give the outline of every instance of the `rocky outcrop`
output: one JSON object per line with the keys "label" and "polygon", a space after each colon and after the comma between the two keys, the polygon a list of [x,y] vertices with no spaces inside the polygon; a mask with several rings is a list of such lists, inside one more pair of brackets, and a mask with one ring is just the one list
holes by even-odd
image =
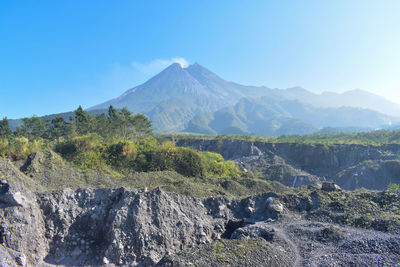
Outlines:
{"label": "rocky outcrop", "polygon": [[[20,184],[1,181],[0,186],[0,262],[3,266],[50,266],[54,265],[69,266],[97,266],[101,265],[128,266],[186,266],[190,263],[211,266],[241,266],[247,262],[251,266],[269,265],[274,266],[326,265],[333,260],[339,265],[359,262],[363,263],[369,260],[368,251],[360,256],[360,251],[374,250],[385,252],[378,260],[386,265],[400,260],[399,250],[400,240],[399,233],[386,234],[374,231],[356,230],[344,230],[344,236],[355,234],[353,238],[346,237],[344,243],[336,234],[336,229],[342,229],[332,222],[339,217],[335,206],[323,204],[323,197],[329,193],[316,189],[309,195],[279,195],[271,192],[242,199],[214,198],[200,199],[168,192],[159,188],[150,191],[121,188],[117,189],[67,189],[55,191],[31,192]],[[330,219],[331,223],[320,224],[309,221],[302,221],[302,217],[316,216],[318,212],[325,215],[324,220]],[[393,198],[398,197],[390,195],[384,199],[387,207],[391,203],[399,204]],[[400,230],[400,224],[392,220],[392,224]],[[360,241],[357,236],[361,236],[367,241]],[[326,250],[327,258],[320,256]],[[325,196],[330,202],[333,196]],[[358,209],[363,205],[357,203]],[[378,248],[372,246],[377,243]],[[341,245],[334,249],[337,244]]]}
{"label": "rocky outcrop", "polygon": [[336,175],[335,180],[340,186],[346,189],[353,190],[361,187],[379,190],[385,190],[388,184],[393,183],[400,183],[400,160],[369,160],[360,163],[354,166],[347,168],[341,172]]}
{"label": "rocky outcrop", "polygon": [[216,219],[209,215],[206,208],[200,200],[171,193],[167,193],[160,189],[147,192],[140,192],[123,189],[94,189],[76,190],[66,189],[61,191],[40,193],[35,194],[16,184],[10,184],[4,182],[0,183],[0,242],[2,246],[1,253],[10,256],[10,251],[17,251],[18,255],[14,257],[8,256],[4,258],[4,266],[8,262],[26,261],[30,266],[44,263],[69,266],[84,265],[96,265],[107,262],[119,265],[123,264],[152,266],[161,260],[167,252],[172,253],[217,239],[224,232],[224,220]]}
{"label": "rocky outcrop", "polygon": [[[249,170],[259,174],[265,179],[279,181],[288,186],[292,186],[295,176],[300,180],[294,186],[300,186],[312,184],[319,184],[323,181],[328,180],[336,181],[344,189],[353,189],[361,187],[380,190],[385,189],[389,183],[400,183],[399,163],[400,159],[400,145],[394,144],[377,146],[369,145],[347,144],[326,145],[322,144],[276,143],[243,141],[239,140],[216,140],[184,139],[175,141],[178,146],[189,146],[202,151],[211,151],[219,153],[227,160],[232,160],[238,163],[241,168]],[[371,161],[375,162],[381,166],[371,168]]]}
{"label": "rocky outcrop", "polygon": [[29,177],[28,177],[21,172],[10,160],[2,157],[0,157],[0,179],[2,179],[6,181],[11,181],[16,182],[22,185],[26,188],[28,188],[34,191],[38,191],[43,189],[43,187],[38,183]]}
{"label": "rocky outcrop", "polygon": [[110,174],[97,172],[92,170],[87,170],[83,171],[74,167],[67,161],[63,160],[60,155],[51,150],[47,150],[43,151],[39,151],[30,155],[20,168],[21,173],[22,172],[37,184],[39,184],[45,189],[55,189],[69,187],[73,186],[75,188],[83,188],[91,186],[100,187],[117,187],[118,185]]}
{"label": "rocky outcrop", "polygon": [[109,262],[119,265],[129,264],[151,266],[156,264],[167,253],[174,253],[183,249],[192,247],[202,243],[206,243],[217,238],[223,233],[224,221],[215,219],[207,214],[207,210],[200,200],[171,193],[167,193],[160,189],[147,192],[130,191],[122,188],[118,189],[76,190],[65,190],[58,192],[40,194],[38,200],[40,207],[43,211],[47,237],[51,240],[46,261],[53,264],[97,264],[105,259]]}
{"label": "rocky outcrop", "polygon": [[22,255],[13,256],[15,260],[20,259],[19,262],[23,259],[32,264],[40,262],[47,254],[49,242],[45,235],[46,231],[41,209],[36,201],[36,195],[19,184],[10,184],[4,181],[0,181],[0,243],[10,255],[10,251],[14,251]]}

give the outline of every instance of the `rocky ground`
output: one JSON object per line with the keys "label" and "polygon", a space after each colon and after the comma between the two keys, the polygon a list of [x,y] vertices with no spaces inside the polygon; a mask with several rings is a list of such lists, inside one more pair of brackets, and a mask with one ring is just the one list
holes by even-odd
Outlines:
{"label": "rocky ground", "polygon": [[399,262],[400,237],[396,235],[386,234],[374,231],[369,231],[323,223],[319,223],[299,220],[289,222],[278,221],[270,222],[258,222],[247,225],[234,231],[229,239],[217,240],[210,244],[202,245],[197,248],[166,257],[157,265],[162,266],[396,266]]}
{"label": "rocky ground", "polygon": [[[35,193],[28,190],[19,183],[8,183],[3,180],[0,184],[0,242],[1,266],[49,266],[53,265],[70,266],[96,266],[100,265],[133,266],[312,266],[391,266],[400,262],[400,235],[398,231],[400,223],[393,225],[393,232],[386,232],[353,228],[334,223],[336,214],[322,206],[323,200],[317,194],[331,194],[315,188],[314,198],[310,196],[310,202],[302,203],[302,197],[286,196],[270,193],[240,199],[214,198],[200,199],[169,192],[159,189],[148,191],[136,191],[123,188],[115,189],[68,189]],[[330,222],[319,222],[318,218],[309,215],[313,212],[326,212]],[[295,208],[288,200],[298,202]]]}
{"label": "rocky ground", "polygon": [[[78,170],[52,151],[38,151],[25,161],[15,162],[0,158],[0,266],[264,266],[398,266],[400,259],[400,191],[341,190],[337,185],[319,180],[317,184],[294,188],[288,188],[278,183],[247,178],[218,178],[219,181],[184,177],[172,172],[137,174],[125,177],[116,177],[112,174]],[[387,168],[395,170],[397,164],[388,163]],[[274,157],[276,164],[288,159]]]}

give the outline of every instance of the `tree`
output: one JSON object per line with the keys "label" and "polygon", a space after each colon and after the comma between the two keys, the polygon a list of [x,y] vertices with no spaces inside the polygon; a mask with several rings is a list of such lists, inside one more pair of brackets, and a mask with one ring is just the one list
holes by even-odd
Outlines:
{"label": "tree", "polygon": [[60,138],[60,137],[65,136],[68,134],[69,130],[69,126],[67,122],[59,115],[50,121],[50,129],[51,137],[57,139],[58,142]]}
{"label": "tree", "polygon": [[34,115],[30,118],[23,118],[22,121],[23,123],[22,127],[18,130],[19,134],[25,136],[29,138],[49,138],[47,128],[48,128],[45,122],[41,118]]}
{"label": "tree", "polygon": [[132,120],[133,124],[134,132],[135,136],[140,138],[140,137],[152,135],[152,131],[153,131],[151,127],[152,125],[151,121],[144,115],[142,114],[138,114],[134,116]]}
{"label": "tree", "polygon": [[134,121],[132,114],[131,110],[130,112],[125,106],[120,112],[120,122],[121,120],[120,129],[120,136],[123,140],[127,140],[129,137],[129,136],[133,129],[133,125]]}
{"label": "tree", "polygon": [[109,120],[107,116],[103,113],[102,113],[95,116],[95,127],[94,132],[95,132],[104,137],[109,136],[110,136],[111,128],[110,130]]}
{"label": "tree", "polygon": [[115,138],[119,140],[126,140],[139,137],[148,136],[152,134],[151,123],[145,115],[139,114],[133,116],[131,111],[130,111],[125,107],[118,112],[111,104],[108,110],[108,135]]}
{"label": "tree", "polygon": [[12,136],[13,134],[13,132],[9,126],[9,123],[7,117],[4,117],[0,122],[0,137],[4,138],[8,138]]}
{"label": "tree", "polygon": [[93,121],[94,121],[91,115],[85,111],[83,109],[80,105],[77,110],[74,111],[74,115],[73,120],[74,123],[76,128],[76,132],[80,135],[84,135],[89,133],[92,132],[93,128]]}
{"label": "tree", "polygon": [[111,105],[110,104],[108,111],[108,124],[107,131],[110,136],[114,137],[118,137],[118,133],[121,126],[121,122],[120,117],[117,110]]}
{"label": "tree", "polygon": [[110,105],[108,111],[108,116],[111,121],[116,121],[118,118],[119,117],[118,114],[117,110],[112,106],[114,105]]}

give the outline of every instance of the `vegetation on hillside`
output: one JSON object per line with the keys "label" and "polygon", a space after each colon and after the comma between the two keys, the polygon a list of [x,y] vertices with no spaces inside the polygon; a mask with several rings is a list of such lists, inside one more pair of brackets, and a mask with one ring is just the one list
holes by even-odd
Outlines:
{"label": "vegetation on hillside", "polygon": [[207,152],[199,152],[189,148],[177,147],[170,141],[158,141],[152,133],[151,122],[142,114],[133,115],[126,107],[119,111],[110,105],[107,114],[91,115],[79,107],[67,123],[61,116],[46,121],[36,116],[22,119],[23,123],[21,127],[17,127],[14,133],[10,128],[6,117],[0,122],[0,156],[15,160],[27,158],[31,154],[41,149],[53,149],[76,166],[82,169],[88,169],[126,174],[133,172],[165,171],[172,170],[188,177],[206,177],[210,176],[225,177],[238,177],[251,175],[240,171],[236,165],[223,159],[219,154]]}
{"label": "vegetation on hillside", "polygon": [[190,139],[195,140],[239,140],[255,142],[286,143],[315,144],[350,144],[373,145],[400,144],[400,130],[376,130],[378,131],[350,133],[319,133],[303,135],[282,135],[274,137],[261,136],[257,135],[211,135],[189,134],[169,134],[161,135],[162,138],[176,140],[186,140]]}

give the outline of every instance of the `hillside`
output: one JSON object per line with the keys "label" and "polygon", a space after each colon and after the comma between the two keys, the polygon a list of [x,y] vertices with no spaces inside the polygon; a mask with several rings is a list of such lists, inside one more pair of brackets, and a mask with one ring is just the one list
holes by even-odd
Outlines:
{"label": "hillside", "polygon": [[205,113],[196,115],[189,123],[185,131],[194,133],[209,134],[254,134],[270,136],[275,136],[285,134],[307,134],[314,133],[325,127],[344,129],[348,128],[367,129],[385,128],[400,120],[371,110],[351,107],[325,108],[307,105],[297,100],[290,100],[278,97],[265,96],[256,99],[244,98],[240,99],[236,105],[223,108],[213,113]]}

